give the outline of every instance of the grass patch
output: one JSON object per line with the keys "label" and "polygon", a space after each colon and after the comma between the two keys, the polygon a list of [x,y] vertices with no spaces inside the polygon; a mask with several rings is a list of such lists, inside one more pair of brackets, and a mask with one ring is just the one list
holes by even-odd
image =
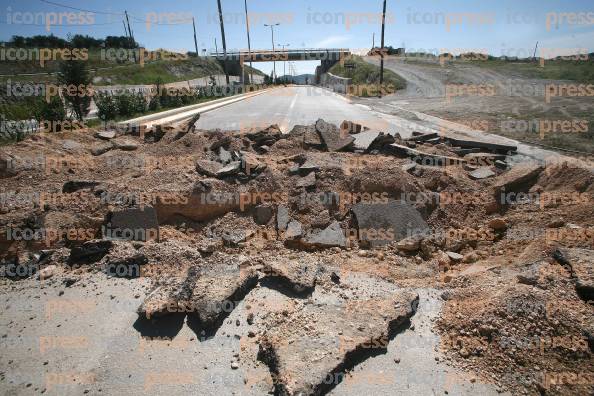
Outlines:
{"label": "grass patch", "polygon": [[594,61],[552,60],[545,60],[543,67],[538,62],[522,61],[515,62],[500,60],[489,60],[487,61],[472,61],[471,63],[479,67],[495,69],[502,72],[517,73],[521,74],[523,77],[556,80],[566,80],[584,83],[594,83]]}
{"label": "grass patch", "polygon": [[[93,49],[88,52],[87,64],[92,76],[102,78],[95,85],[113,85],[126,84],[137,85],[152,84],[159,78],[165,83],[169,83],[205,77],[218,74],[225,74],[222,66],[215,60],[203,57],[190,57],[178,60],[162,60],[146,61],[142,66],[134,62],[129,55],[130,60],[123,61],[107,60],[100,50]],[[31,76],[17,76],[13,77],[1,76],[0,81],[13,80],[33,82],[56,82],[55,74],[59,68],[59,61],[47,61],[42,68],[38,60],[30,61],[10,61],[0,62],[0,74],[5,75],[45,73],[45,75]],[[260,70],[253,69],[253,75],[265,76]],[[246,65],[245,70],[248,74],[252,69]]]}
{"label": "grass patch", "polygon": [[[378,94],[380,75],[380,67],[371,64],[364,61],[362,57],[353,55],[345,60],[343,64],[337,63],[328,71],[337,76],[352,79],[352,92],[349,88],[349,94],[362,97],[375,96]],[[391,94],[406,87],[406,81],[397,74],[390,70],[384,68],[384,81],[381,90],[382,95]],[[345,67],[345,65],[354,65],[354,68]]]}

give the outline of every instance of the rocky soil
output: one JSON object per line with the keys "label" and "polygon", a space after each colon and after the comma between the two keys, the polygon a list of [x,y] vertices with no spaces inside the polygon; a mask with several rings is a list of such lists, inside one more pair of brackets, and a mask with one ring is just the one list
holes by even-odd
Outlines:
{"label": "rocky soil", "polygon": [[[215,335],[240,303],[245,310],[248,332],[237,336],[241,344],[228,370],[245,369],[244,386],[281,395],[327,394],[368,358],[385,352],[404,330],[416,331],[411,324],[420,302],[420,289],[437,289],[444,304],[430,330],[440,336],[439,360],[511,394],[590,394],[594,392],[593,327],[594,174],[569,160],[551,166],[511,165],[515,148],[461,141],[421,133],[404,140],[394,131],[373,131],[345,121],[340,127],[320,120],[314,125],[298,126],[284,136],[276,126],[239,134],[178,128],[160,128],[141,137],[91,131],[36,135],[0,151],[0,257],[2,261],[1,294],[6,297],[41,286],[52,291],[85,287],[93,282],[145,280],[130,311],[139,315],[134,327],[141,336],[164,335],[174,343],[176,332],[170,328],[185,323],[199,335]],[[2,315],[2,336],[13,334],[22,324]],[[275,290],[282,298],[256,301],[260,289]],[[10,371],[11,362],[1,359],[0,371]],[[110,317],[96,317],[94,321],[109,323]]]}

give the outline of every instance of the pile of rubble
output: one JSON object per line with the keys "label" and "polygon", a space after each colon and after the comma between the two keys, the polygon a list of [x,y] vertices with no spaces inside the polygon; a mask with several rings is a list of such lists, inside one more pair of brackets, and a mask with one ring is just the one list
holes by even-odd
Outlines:
{"label": "pile of rubble", "polygon": [[[293,305],[251,317],[256,327],[249,338],[258,345],[258,358],[269,367],[278,394],[322,394],[327,391],[326,376],[347,371],[367,355],[360,350],[372,340],[395,337],[417,310],[418,294],[403,289],[442,288],[445,310],[435,330],[444,335],[444,356],[508,390],[542,391],[535,375],[559,366],[568,371],[591,365],[593,267],[591,238],[593,206],[587,198],[567,204],[528,205],[520,200],[500,200],[507,194],[579,194],[590,199],[594,190],[592,172],[565,164],[546,169],[539,165],[510,167],[507,156],[513,156],[517,147],[454,139],[433,133],[417,133],[405,140],[393,131],[375,131],[345,120],[339,127],[319,119],[314,125],[297,126],[286,135],[276,126],[244,132],[198,131],[190,124],[176,128],[156,128],[141,136],[119,136],[110,130],[87,134],[66,133],[33,136],[0,152],[0,175],[7,190],[17,195],[3,197],[0,218],[3,268],[25,268],[10,279],[67,279],[71,286],[81,270],[109,277],[150,278],[154,286],[138,308],[139,320],[151,326],[180,317],[207,333],[214,333],[230,312],[219,308],[228,301],[240,301],[258,287],[280,289]],[[586,335],[588,347],[574,353],[555,349],[529,358],[529,351],[506,346],[531,331],[546,337]],[[551,314],[538,322],[539,312],[509,311],[512,300],[533,296],[541,306],[549,301],[561,304],[561,296],[572,303],[563,319]],[[533,234],[528,242],[515,237],[521,227],[587,236],[581,239],[547,238],[552,234]],[[367,277],[369,283],[388,282],[394,289],[361,290],[350,283],[354,273]],[[531,382],[499,377],[530,362],[534,367]],[[15,238],[14,230],[40,231],[41,238]],[[458,337],[485,337],[487,343],[474,347]],[[311,302],[316,290],[335,304]],[[2,287],[10,291],[12,281],[3,280]],[[45,160],[26,161],[32,154]],[[337,337],[348,341],[343,345],[335,344]],[[591,383],[582,390],[592,392]]]}

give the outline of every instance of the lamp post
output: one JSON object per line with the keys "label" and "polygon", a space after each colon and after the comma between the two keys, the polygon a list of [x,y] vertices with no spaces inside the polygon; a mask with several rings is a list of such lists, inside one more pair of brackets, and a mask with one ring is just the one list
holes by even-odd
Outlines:
{"label": "lamp post", "polygon": [[227,70],[227,60],[226,43],[224,27],[223,16],[221,4],[221,0],[217,0],[218,5],[219,17],[221,33],[222,37],[224,56],[224,62],[223,62],[226,79],[226,83],[228,86],[230,82],[229,79],[229,74]]}
{"label": "lamp post", "polygon": [[[286,58],[283,62],[283,77],[287,78],[286,77]],[[285,48],[289,46],[290,46],[290,44],[286,44],[286,45],[279,44],[279,46],[281,46],[284,53]],[[288,54],[287,57],[288,59]]]}
{"label": "lamp post", "polygon": [[380,76],[380,84],[379,97],[383,96],[382,95],[381,91],[383,83],[384,61],[384,42],[385,26],[386,4],[386,0],[384,0],[383,3],[382,23],[381,42],[381,55]]}
{"label": "lamp post", "polygon": [[[274,26],[279,26],[280,24],[281,23],[277,23],[275,24],[270,24],[272,25],[265,24],[263,25],[271,28],[272,39],[273,55],[274,56],[275,49],[274,40]],[[273,84],[276,80],[276,63],[274,59],[273,64],[273,76],[274,74]]]}
{"label": "lamp post", "polygon": [[244,0],[245,9],[246,21],[247,36],[248,44],[248,53],[250,60],[250,83],[253,84],[253,71],[251,53],[250,35],[249,28],[249,20],[247,6],[247,0]]}

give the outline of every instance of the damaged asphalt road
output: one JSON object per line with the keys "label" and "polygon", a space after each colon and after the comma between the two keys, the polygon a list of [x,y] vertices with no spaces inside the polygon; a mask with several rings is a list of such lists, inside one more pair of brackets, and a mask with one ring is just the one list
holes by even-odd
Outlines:
{"label": "damaged asphalt road", "polygon": [[[592,171],[568,164],[512,166],[518,150],[469,140],[461,141],[420,131],[403,136],[393,129],[372,131],[354,121],[333,123],[319,119],[283,134],[278,124],[230,132],[186,128],[149,131],[144,138],[70,133],[34,136],[2,151],[2,181],[14,195],[6,196],[0,213],[4,277],[1,281],[3,311],[0,324],[7,351],[0,363],[1,377],[8,391],[30,387],[34,392],[160,394],[178,392],[297,395],[352,394],[371,392],[479,394],[541,392],[543,370],[591,367],[592,306],[587,302],[592,290]],[[525,340],[537,334],[541,340],[564,337],[572,342],[545,346],[536,355]],[[84,164],[44,161],[40,169],[28,156],[85,158]],[[106,151],[96,149],[112,138],[121,141]],[[41,188],[53,194],[40,197],[33,193]],[[579,389],[587,394],[593,387],[584,382]],[[476,178],[479,169],[490,171]]]}

